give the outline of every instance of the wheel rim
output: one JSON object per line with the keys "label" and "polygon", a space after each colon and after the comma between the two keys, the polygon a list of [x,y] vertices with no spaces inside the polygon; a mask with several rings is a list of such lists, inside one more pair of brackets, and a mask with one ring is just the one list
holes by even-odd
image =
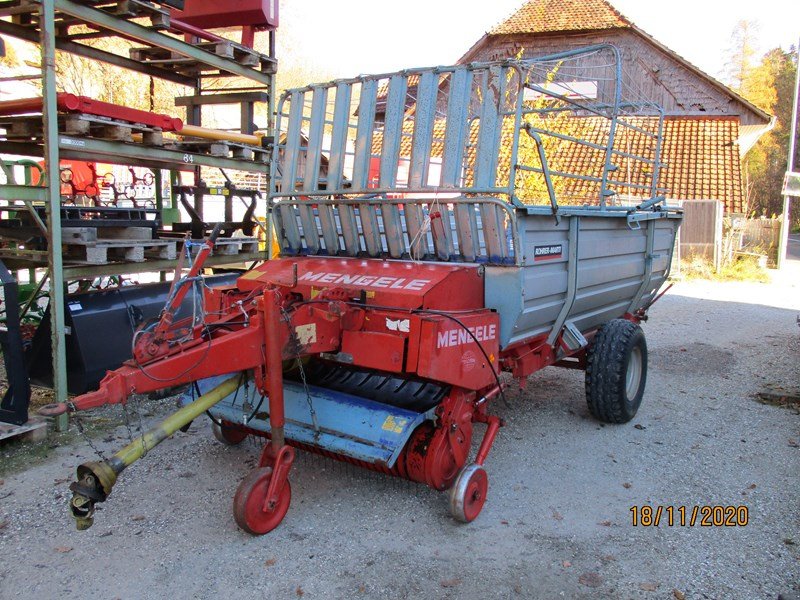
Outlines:
{"label": "wheel rim", "polygon": [[241,483],[234,498],[234,518],[240,528],[249,533],[256,535],[263,535],[273,530],[281,523],[287,512],[291,501],[291,488],[288,480],[279,494],[277,503],[272,511],[264,511],[264,505],[270,480],[272,476],[272,468],[264,467],[255,470],[246,478]]}
{"label": "wheel rim", "polygon": [[215,438],[220,442],[227,445],[237,445],[244,441],[247,438],[248,434],[235,426],[223,421],[221,425],[214,422],[212,422],[212,431]]}
{"label": "wheel rim", "polygon": [[451,491],[451,514],[457,519],[463,522],[471,522],[479,515],[485,503],[488,489],[488,478],[486,472],[480,465],[473,464],[463,469]]}
{"label": "wheel rim", "polygon": [[632,400],[636,395],[640,385],[642,374],[642,350],[638,347],[634,347],[630,355],[626,371],[626,396],[628,400]]}

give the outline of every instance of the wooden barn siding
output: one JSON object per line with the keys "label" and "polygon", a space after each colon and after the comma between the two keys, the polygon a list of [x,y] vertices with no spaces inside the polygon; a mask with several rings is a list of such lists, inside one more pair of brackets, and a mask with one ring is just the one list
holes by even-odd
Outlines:
{"label": "wooden barn siding", "polygon": [[721,249],[723,230],[723,218],[724,206],[722,202],[715,200],[687,200],[680,203],[684,210],[684,218],[680,230],[680,257],[687,257],[691,255],[699,255],[710,259],[717,269],[721,258]]}
{"label": "wooden barn siding", "polygon": [[635,89],[641,90],[644,97],[661,105],[668,114],[691,114],[708,116],[721,115],[739,115],[742,125],[761,124],[751,110],[709,83],[639,35],[630,30],[606,30],[597,32],[551,35],[531,35],[491,36],[463,59],[469,62],[501,59],[514,56],[524,47],[524,58],[534,57],[599,43],[612,43],[622,52],[625,83]]}

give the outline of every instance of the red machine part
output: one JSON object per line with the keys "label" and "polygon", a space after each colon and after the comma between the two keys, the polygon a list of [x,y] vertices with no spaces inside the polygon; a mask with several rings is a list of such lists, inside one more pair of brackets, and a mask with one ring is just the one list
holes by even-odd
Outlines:
{"label": "red machine part", "polygon": [[[151,126],[167,131],[178,132],[183,128],[183,121],[179,118],[100,101],[84,96],[78,96],[68,93],[58,93],[57,98],[57,106],[60,111],[80,113],[117,119],[123,121]],[[36,97],[24,99],[0,102],[0,115],[4,116],[38,112],[43,112],[43,97]]]}
{"label": "red machine part", "polygon": [[[207,377],[252,369],[257,389],[269,399],[270,436],[257,470],[242,482],[234,502],[234,517],[242,529],[258,535],[274,528],[285,516],[291,496],[288,477],[295,455],[284,436],[283,367],[285,359],[322,355],[360,367],[436,381],[451,387],[445,398],[435,407],[435,421],[426,421],[414,431],[394,466],[362,465],[443,490],[453,488],[457,497],[451,498],[457,519],[472,520],[479,513],[486,495],[485,473],[472,467],[483,464],[502,422],[486,413],[487,400],[500,392],[498,314],[483,308],[483,276],[479,267],[471,265],[424,264],[393,261],[309,258],[305,257],[270,261],[240,277],[236,288],[206,291],[208,309],[222,314],[189,330],[193,335],[186,339],[186,326],[172,321],[186,285],[176,287],[157,325],[139,334],[133,361],[106,376],[98,390],[77,398],[70,408],[77,410],[126,401],[129,395],[175,386]],[[488,424],[474,466],[466,468],[475,422]],[[198,274],[204,257],[214,243],[210,239],[190,269],[188,280]]]}
{"label": "red machine part", "polygon": [[240,26],[250,26],[260,29],[274,29],[278,27],[279,21],[279,0],[229,0],[221,4],[218,0],[191,0],[185,3],[183,11],[173,10],[171,15],[183,22],[197,27],[211,29],[216,28]]}

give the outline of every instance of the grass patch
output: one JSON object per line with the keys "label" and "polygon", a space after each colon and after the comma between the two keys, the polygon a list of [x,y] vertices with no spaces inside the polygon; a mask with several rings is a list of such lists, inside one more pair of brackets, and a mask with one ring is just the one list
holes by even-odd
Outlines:
{"label": "grass patch", "polygon": [[737,281],[744,281],[764,283],[769,283],[771,279],[768,270],[758,265],[758,258],[754,256],[742,256],[728,263],[722,265],[715,273],[712,262],[701,256],[691,256],[681,261],[680,270],[680,276],[686,280]]}

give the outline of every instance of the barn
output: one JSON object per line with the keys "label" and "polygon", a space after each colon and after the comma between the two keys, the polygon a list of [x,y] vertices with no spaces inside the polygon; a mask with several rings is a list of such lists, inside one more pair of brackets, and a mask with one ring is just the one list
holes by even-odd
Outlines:
{"label": "barn", "polygon": [[661,172],[659,185],[669,190],[669,197],[678,200],[720,200],[728,214],[747,212],[742,180],[742,158],[772,125],[772,117],[646,33],[605,0],[531,0],[505,20],[493,27],[462,56],[461,63],[495,60],[513,57],[530,58],[600,43],[611,43],[621,50],[624,76],[631,86],[644,91],[648,98],[665,109],[663,157],[668,166]]}

